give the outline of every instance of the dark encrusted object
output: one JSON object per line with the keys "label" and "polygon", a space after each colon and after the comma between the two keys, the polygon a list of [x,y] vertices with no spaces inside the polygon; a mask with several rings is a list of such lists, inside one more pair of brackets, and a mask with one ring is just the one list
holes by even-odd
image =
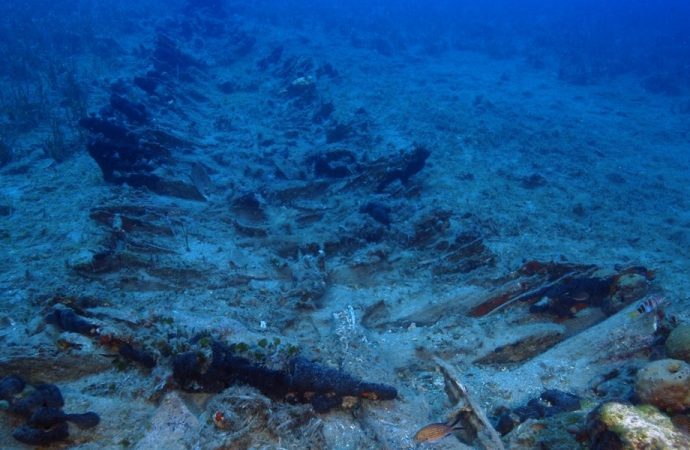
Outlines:
{"label": "dark encrusted object", "polygon": [[28,445],[49,445],[53,443],[67,439],[69,436],[69,430],[67,422],[61,422],[47,429],[40,429],[25,425],[20,426],[13,431],[12,436],[18,441]]}
{"label": "dark encrusted object", "polygon": [[391,222],[390,213],[391,215],[391,208],[384,204],[380,202],[371,201],[364,205],[360,208],[360,212],[367,214],[375,220],[383,225],[390,226]]}
{"label": "dark encrusted object", "polygon": [[427,159],[431,153],[428,149],[420,145],[415,145],[414,149],[410,152],[402,155],[402,156],[396,165],[397,167],[387,172],[384,178],[379,184],[376,191],[383,191],[388,185],[396,180],[400,180],[404,184],[406,184],[412,176],[420,172],[424,167]]}
{"label": "dark encrusted object", "polygon": [[47,314],[45,319],[47,323],[52,324],[65,331],[78,333],[89,336],[93,336],[98,334],[98,327],[84,318],[78,315],[72,310],[68,308],[54,308]]}
{"label": "dark encrusted object", "polygon": [[535,189],[541,187],[546,186],[547,182],[546,178],[539,174],[533,172],[533,174],[521,178],[521,187],[528,189]]}
{"label": "dark encrusted object", "polygon": [[[171,151],[157,141],[146,139],[144,135],[140,135],[114,120],[90,116],[79,121],[80,126],[95,134],[87,146],[88,152],[100,167],[105,181],[116,184],[127,184],[133,187],[145,187],[160,195],[199,201],[207,200],[195,186],[179,180],[168,180],[152,172],[160,167],[170,163]],[[156,130],[149,130],[147,135],[156,136]],[[163,134],[159,132],[157,136],[162,139]]]}
{"label": "dark encrusted object", "polygon": [[82,429],[86,429],[96,427],[100,422],[100,417],[95,412],[89,412],[78,414],[67,414],[59,408],[53,407],[41,407],[33,412],[27,423],[30,427],[47,429],[61,423],[70,422]]}
{"label": "dark encrusted object", "polygon": [[565,412],[574,411],[580,409],[580,398],[574,394],[554,389],[543,391],[539,398],[529,400],[527,404],[514,410],[523,421],[529,418],[541,418],[548,417]]}
{"label": "dark encrusted object", "polygon": [[161,81],[161,78],[159,73],[155,71],[150,71],[144,76],[138,76],[133,79],[133,83],[138,87],[145,92],[150,95],[156,94],[157,89]]}
{"label": "dark encrusted object", "polygon": [[93,115],[79,120],[79,125],[82,127],[95,134],[99,134],[108,139],[122,143],[120,144],[136,145],[137,141],[136,135],[125,127],[111,120],[103,119]]}
{"label": "dark encrusted object", "polygon": [[365,382],[344,372],[318,364],[301,357],[296,357],[289,361],[288,368],[289,392],[287,399],[311,403],[317,412],[326,412],[342,403],[342,398],[348,396],[376,400],[394,400],[397,396],[397,391],[394,387],[383,384]]}
{"label": "dark encrusted object", "polygon": [[159,165],[169,158],[171,152],[163,147],[154,143],[141,141],[134,132],[129,130],[124,126],[112,120],[90,116],[79,121],[79,125],[96,135],[87,146],[89,153],[99,166],[106,181],[119,184],[128,183],[136,187],[147,184],[143,182],[137,182],[137,177],[144,177],[159,178],[150,174]]}
{"label": "dark encrusted object", "polygon": [[333,102],[323,102],[317,111],[313,114],[312,120],[314,123],[319,124],[325,122],[331,115],[335,109]]}
{"label": "dark encrusted object", "polygon": [[[46,322],[56,326],[62,330],[77,333],[91,337],[101,337],[101,344],[106,344],[116,349],[120,355],[127,360],[137,363],[149,369],[156,367],[156,360],[154,355],[144,350],[139,349],[121,339],[107,335],[101,335],[98,326],[90,322],[83,317],[75,313],[72,309],[63,306],[61,307],[54,307],[46,316]],[[2,392],[2,385],[0,382],[0,395]],[[47,406],[55,406],[53,405],[44,405]]]}
{"label": "dark encrusted object", "polygon": [[139,349],[134,348],[131,344],[125,342],[121,342],[118,347],[118,353],[123,357],[128,360],[138,363],[147,368],[150,369],[154,368],[156,365],[156,360],[154,356],[150,353]]}
{"label": "dark encrusted object", "polygon": [[34,391],[22,398],[11,403],[9,411],[13,413],[27,418],[28,419],[35,410],[39,408],[48,407],[61,408],[64,404],[64,400],[58,387],[52,384],[41,384],[34,386]]}
{"label": "dark encrusted object", "polygon": [[553,314],[559,317],[573,317],[575,312],[583,306],[593,306],[597,307],[601,306],[603,302],[611,293],[611,287],[616,278],[612,277],[602,278],[585,276],[566,279],[561,283],[548,287],[541,292],[541,299],[530,306],[530,312],[535,313],[546,313]]}
{"label": "dark encrusted object", "polygon": [[173,377],[182,388],[188,391],[219,392],[231,385],[238,383],[248,384],[255,387],[268,396],[293,402],[310,403],[317,412],[326,412],[335,407],[342,405],[344,397],[353,397],[374,400],[391,400],[397,398],[397,392],[394,387],[382,384],[365,382],[346,373],[320,365],[301,357],[290,359],[286,370],[273,370],[257,364],[246,358],[235,356],[231,348],[215,341],[212,344],[212,358],[209,362],[199,352],[187,352],[176,356],[173,361]]}
{"label": "dark encrusted object", "polygon": [[0,379],[0,400],[4,400],[10,403],[12,402],[15,396],[23,391],[25,387],[25,382],[19,377],[15,375],[9,375]]}
{"label": "dark encrusted object", "polygon": [[146,108],[143,104],[133,102],[120,95],[113,93],[110,98],[110,104],[113,109],[119,112],[127,118],[131,122],[138,124],[146,123],[148,120],[148,116]]}
{"label": "dark encrusted object", "polygon": [[52,384],[43,384],[35,385],[30,393],[22,398],[16,397],[24,390],[25,384],[20,377],[12,375],[0,379],[0,397],[9,403],[8,412],[26,419],[25,423],[14,430],[12,435],[16,440],[29,445],[49,445],[68,438],[69,434],[68,421],[83,429],[95,427],[100,423],[100,417],[95,412],[89,412],[78,414],[68,414],[63,411],[64,401],[59,388]]}
{"label": "dark encrusted object", "polygon": [[263,202],[257,194],[253,192],[247,192],[236,197],[231,200],[231,209],[236,214],[247,220],[258,221],[262,221],[266,219]]}
{"label": "dark encrusted object", "polygon": [[579,410],[581,406],[580,397],[570,393],[554,389],[545,390],[538,398],[529,400],[526,405],[518,407],[512,411],[505,409],[502,410],[498,419],[496,428],[503,436],[511,431],[514,427],[528,419],[541,419],[553,416],[561,413]]}
{"label": "dark encrusted object", "polygon": [[156,69],[160,72],[164,72],[175,73],[181,70],[186,70],[192,67],[201,68],[206,67],[203,62],[183,52],[177,45],[173,39],[160,33],[157,37],[155,49],[152,56],[153,63]]}
{"label": "dark encrusted object", "polygon": [[355,134],[355,130],[353,126],[349,124],[340,123],[336,123],[326,131],[326,142],[330,144],[339,142],[347,139]]}

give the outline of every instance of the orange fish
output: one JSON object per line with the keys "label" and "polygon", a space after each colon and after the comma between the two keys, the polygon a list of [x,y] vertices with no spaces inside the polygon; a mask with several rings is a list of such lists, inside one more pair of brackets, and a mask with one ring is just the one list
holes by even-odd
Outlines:
{"label": "orange fish", "polygon": [[419,443],[433,443],[438,441],[453,433],[453,432],[463,428],[460,423],[460,417],[458,416],[451,421],[446,423],[431,423],[418,430],[414,437],[414,440]]}

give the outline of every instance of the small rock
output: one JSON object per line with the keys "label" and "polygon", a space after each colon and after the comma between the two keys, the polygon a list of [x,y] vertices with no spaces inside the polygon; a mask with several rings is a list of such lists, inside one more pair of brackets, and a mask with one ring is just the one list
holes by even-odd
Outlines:
{"label": "small rock", "polygon": [[145,450],[155,448],[164,448],[168,450],[185,450],[194,448],[199,440],[200,423],[196,416],[190,411],[177,393],[171,392],[164,399],[152,418],[148,433],[134,446],[135,450]]}
{"label": "small rock", "polygon": [[651,404],[663,410],[678,412],[690,407],[690,365],[683,361],[671,359],[666,359],[651,362],[637,372],[635,387],[636,393],[642,402]]}
{"label": "small rock", "polygon": [[682,324],[672,330],[665,344],[666,351],[669,357],[685,361],[686,363],[690,363],[690,324]]}

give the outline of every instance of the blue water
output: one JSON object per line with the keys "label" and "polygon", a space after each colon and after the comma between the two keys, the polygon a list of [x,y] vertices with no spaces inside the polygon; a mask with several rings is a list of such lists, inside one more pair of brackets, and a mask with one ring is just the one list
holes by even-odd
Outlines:
{"label": "blue water", "polygon": [[[0,377],[16,374],[30,386],[17,392],[1,388],[0,448],[17,448],[54,443],[61,448],[415,448],[426,432],[439,432],[439,448],[482,448],[472,434],[451,426],[460,404],[443,390],[451,367],[508,448],[584,448],[605,445],[587,417],[597,405],[616,400],[633,406],[647,401],[635,389],[635,375],[652,360],[683,357],[663,345],[673,329],[689,322],[687,288],[690,199],[690,1],[612,1],[288,0],[28,1],[0,3],[0,334]],[[60,387],[68,413],[96,412],[102,420],[81,429],[64,417],[49,427],[38,425],[15,405],[41,382]],[[687,421],[687,410],[663,413]],[[539,425],[518,427],[530,416]]]}

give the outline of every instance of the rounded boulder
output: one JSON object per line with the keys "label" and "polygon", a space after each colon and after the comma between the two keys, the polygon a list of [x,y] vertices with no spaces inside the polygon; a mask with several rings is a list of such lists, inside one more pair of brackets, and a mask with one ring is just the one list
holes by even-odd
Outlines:
{"label": "rounded boulder", "polygon": [[642,402],[651,404],[663,410],[674,412],[682,411],[690,407],[690,365],[681,360],[669,359],[665,359],[651,362],[637,372],[636,376],[635,389],[637,395]]}
{"label": "rounded boulder", "polygon": [[685,361],[686,363],[690,363],[690,324],[684,324],[678,326],[672,330],[667,339],[665,345],[666,351],[669,357]]}

